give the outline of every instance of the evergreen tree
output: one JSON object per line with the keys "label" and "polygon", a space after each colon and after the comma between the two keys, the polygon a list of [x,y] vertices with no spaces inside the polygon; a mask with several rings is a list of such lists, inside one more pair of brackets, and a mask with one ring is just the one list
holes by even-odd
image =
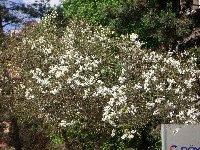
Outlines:
{"label": "evergreen tree", "polygon": [[[199,28],[198,21],[199,13],[191,14],[192,1],[188,0],[175,0],[177,1],[171,0],[117,0],[114,2],[111,0],[106,1],[100,0],[91,1],[73,0],[64,0],[63,5],[63,10],[64,14],[67,19],[75,17],[76,18],[83,18],[92,23],[110,26],[115,31],[116,36],[123,34],[131,33],[135,33],[139,35],[140,40],[146,43],[142,46],[156,50],[164,49],[167,50],[171,49],[175,49],[179,43],[183,43],[184,39],[190,36],[195,28]],[[195,20],[193,15],[197,16]],[[194,46],[195,43],[191,44]]]}

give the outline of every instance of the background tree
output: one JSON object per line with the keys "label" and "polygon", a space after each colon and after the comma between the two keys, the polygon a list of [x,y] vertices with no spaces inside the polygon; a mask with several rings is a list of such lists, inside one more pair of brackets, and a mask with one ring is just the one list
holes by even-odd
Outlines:
{"label": "background tree", "polygon": [[[20,140],[19,134],[19,130],[17,114],[15,113],[15,109],[13,103],[15,103],[17,98],[15,96],[15,86],[19,79],[15,74],[18,69],[16,69],[16,64],[11,63],[12,58],[16,57],[15,56],[8,53],[8,55],[3,55],[1,58],[1,63],[0,61],[1,66],[0,73],[1,78],[0,83],[1,94],[0,98],[5,100],[9,104],[7,105],[3,105],[6,103],[2,102],[1,107],[2,107],[1,112],[2,120],[5,121],[5,120],[10,121],[11,125],[11,134],[12,132],[11,138],[13,146],[18,150],[22,149],[22,144]],[[26,21],[30,21],[30,19],[42,17],[49,7],[48,2],[49,1],[44,1],[42,0],[37,2],[30,5],[27,5],[23,3],[17,3],[12,1],[6,0],[2,0],[0,3],[0,49],[1,49],[0,53],[2,54],[6,48],[8,48],[9,44],[13,42],[11,37],[5,37],[4,30],[5,27],[10,25],[11,26],[15,25],[22,26]],[[5,41],[7,41],[6,45]]]}
{"label": "background tree", "polygon": [[[180,3],[180,1],[166,0],[168,1],[156,0],[140,0],[116,1],[115,3],[107,1],[106,2],[96,1],[91,3],[88,1],[84,1],[75,0],[77,1],[64,0],[63,5],[64,13],[67,18],[71,18],[76,17],[84,18],[91,23],[95,23],[103,25],[107,25],[116,31],[117,36],[122,34],[131,33],[137,33],[143,42],[147,44],[143,45],[148,48],[157,49],[175,49],[178,44],[183,42],[185,38],[189,37],[192,33],[194,29],[194,23],[199,19],[193,19],[192,15],[186,16],[187,12],[191,12],[191,5],[191,1],[187,1]],[[195,42],[193,42],[193,47],[195,46]],[[190,11],[185,11],[189,9]]]}
{"label": "background tree", "polygon": [[28,21],[24,19],[28,17],[30,19],[37,18],[41,18],[46,12],[49,7],[48,2],[50,1],[48,0],[41,0],[36,2],[32,4],[27,4],[20,2],[15,2],[8,0],[1,0],[0,5],[0,32],[1,36],[3,33],[3,29],[8,25],[21,25],[23,22]]}

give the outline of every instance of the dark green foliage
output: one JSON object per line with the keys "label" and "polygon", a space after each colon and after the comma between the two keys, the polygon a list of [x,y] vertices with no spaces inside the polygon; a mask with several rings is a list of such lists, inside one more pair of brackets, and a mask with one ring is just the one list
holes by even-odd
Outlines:
{"label": "dark green foliage", "polygon": [[93,23],[107,24],[108,21],[105,15],[104,14],[104,10],[105,12],[107,8],[108,9],[112,11],[116,9],[122,4],[123,0],[106,0],[108,1],[100,0],[88,0],[84,1],[78,0],[65,0],[63,4],[64,12],[65,16],[68,18],[78,17],[79,18],[84,18],[89,21]]}
{"label": "dark green foliage", "polygon": [[[100,134],[100,132],[93,129],[88,128],[85,126],[80,125],[82,124],[77,123],[75,126],[71,127],[69,126],[65,128],[67,129],[61,129],[64,131],[62,135],[62,137],[60,133],[51,134],[51,139],[53,143],[54,141],[53,145],[61,145],[65,142],[66,147],[67,147],[73,150],[74,149],[92,150],[96,149],[109,150],[122,150],[126,149],[141,150],[145,149],[150,150],[154,149],[155,150],[159,150],[161,149],[161,145],[160,134],[159,129],[157,129],[151,125],[149,125],[143,128],[137,129],[138,132],[136,133],[132,139],[123,139],[121,138],[123,134],[123,129],[119,127],[115,132],[115,136],[111,137],[109,133],[103,132],[105,133]],[[63,136],[67,138],[67,140],[63,140]]]}
{"label": "dark green foliage", "polygon": [[[156,4],[152,2],[151,2],[149,6],[148,3],[144,3],[140,1],[134,2],[129,2],[125,3],[121,9],[122,10],[119,9],[115,16],[115,19],[110,18],[111,22],[110,26],[114,29],[121,34],[132,33],[132,32],[138,34],[141,40],[147,44],[144,45],[148,48],[157,49],[161,48],[165,49],[174,48],[178,41],[190,35],[192,30],[192,22],[190,18],[182,16],[177,16],[177,13],[173,12],[176,7],[175,8],[170,5],[165,4],[157,6]],[[110,16],[106,16],[108,17],[112,16],[111,14]]]}
{"label": "dark green foliage", "polygon": [[190,36],[192,29],[191,25],[191,21],[187,18],[176,18],[175,14],[171,12],[162,11],[159,13],[155,13],[157,12],[150,11],[149,13],[143,16],[139,22],[135,26],[135,33],[139,34],[142,41],[146,42],[146,46],[149,48],[158,49],[158,48],[169,49],[174,49],[176,44],[177,44],[177,41],[182,41],[184,37]]}
{"label": "dark green foliage", "polygon": [[[24,150],[29,150],[31,148],[33,150],[47,150],[50,143],[50,140],[47,133],[49,132],[49,130],[47,126],[42,125],[42,122],[39,120],[35,120],[31,121],[24,121],[24,122],[19,124],[20,137],[20,141]],[[10,142],[11,146],[14,142],[12,141],[13,139],[12,137]]]}
{"label": "dark green foliage", "polygon": [[62,137],[64,138],[65,146],[73,150],[80,149],[84,150],[88,150],[99,149],[101,145],[104,140],[105,139],[101,139],[105,136],[106,138],[106,134],[108,137],[108,134],[107,133],[101,134],[101,131],[97,131],[93,126],[88,123],[78,121],[74,123],[75,124],[71,126],[71,125],[68,126],[64,129],[62,129]]}
{"label": "dark green foliage", "polygon": [[[198,25],[198,19],[192,19],[184,14],[180,15],[180,2],[176,1],[168,0],[169,1],[153,0],[146,1],[144,0],[125,0],[111,1],[113,0],[105,1],[97,0],[91,1],[87,1],[75,0],[76,1],[69,0],[65,0],[63,6],[65,17],[70,18],[76,17],[80,18],[84,18],[91,23],[99,24],[109,26],[116,31],[115,35],[118,36],[122,34],[131,33],[135,33],[139,35],[141,41],[146,42],[145,47],[153,49],[175,49],[178,41],[183,41],[183,39],[191,34],[193,27],[193,21]],[[193,18],[197,18],[197,16],[193,16]]]}

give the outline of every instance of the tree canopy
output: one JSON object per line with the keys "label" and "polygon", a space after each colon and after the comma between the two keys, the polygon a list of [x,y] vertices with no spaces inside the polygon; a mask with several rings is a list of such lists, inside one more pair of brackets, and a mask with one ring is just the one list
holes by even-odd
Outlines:
{"label": "tree canopy", "polygon": [[[198,17],[194,18],[191,10],[192,6],[191,1],[187,1],[187,0],[183,2],[170,0],[165,1],[159,0],[132,0],[124,1],[126,0],[112,1],[99,1],[101,0],[93,1],[83,1],[77,0],[73,1],[69,0],[64,0],[63,5],[64,12],[66,18],[71,18],[75,17],[84,18],[91,23],[93,23],[109,26],[116,31],[116,35],[119,35],[133,32],[138,34],[142,41],[146,43],[144,46],[148,48],[157,49],[175,49],[178,43],[183,43],[184,39],[191,35],[194,29],[194,25]],[[195,44],[193,42],[193,47]],[[190,15],[186,14],[190,13]],[[195,24],[195,28],[197,27]]]}

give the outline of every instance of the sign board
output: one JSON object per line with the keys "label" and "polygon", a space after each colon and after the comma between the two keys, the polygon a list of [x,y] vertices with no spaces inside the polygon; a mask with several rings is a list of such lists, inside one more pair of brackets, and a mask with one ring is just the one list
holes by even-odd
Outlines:
{"label": "sign board", "polygon": [[162,150],[200,150],[200,125],[195,125],[171,124],[162,124],[161,127],[162,146]]}

